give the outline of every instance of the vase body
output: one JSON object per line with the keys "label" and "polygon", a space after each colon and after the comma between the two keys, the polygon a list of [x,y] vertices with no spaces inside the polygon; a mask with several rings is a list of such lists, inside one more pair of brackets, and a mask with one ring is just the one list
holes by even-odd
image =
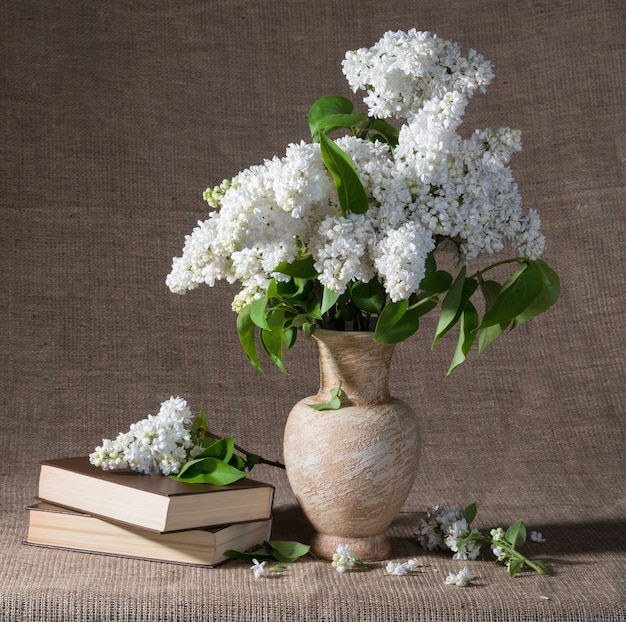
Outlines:
{"label": "vase body", "polygon": [[[284,436],[284,458],[290,485],[302,509],[316,531],[312,549],[317,556],[330,559],[339,544],[349,544],[360,559],[372,561],[389,558],[391,547],[385,533],[405,502],[415,478],[420,452],[419,426],[415,412],[403,401],[391,397],[389,393],[389,372],[394,346],[373,342],[372,333],[327,331],[319,329],[312,335],[317,345],[320,369],[320,388],[318,394],[300,400],[289,413]],[[344,405],[338,410],[316,410],[309,405],[328,402],[331,398],[330,390],[340,385],[344,393]]]}

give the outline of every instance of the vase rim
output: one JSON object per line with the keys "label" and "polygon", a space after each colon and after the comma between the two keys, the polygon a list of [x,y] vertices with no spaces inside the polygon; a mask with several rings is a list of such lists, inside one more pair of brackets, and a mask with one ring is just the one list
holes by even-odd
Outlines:
{"label": "vase rim", "polygon": [[337,335],[363,335],[371,337],[374,335],[374,331],[368,330],[361,331],[359,330],[338,330],[328,329],[320,327],[316,327],[312,334],[314,336],[319,333],[323,333]]}

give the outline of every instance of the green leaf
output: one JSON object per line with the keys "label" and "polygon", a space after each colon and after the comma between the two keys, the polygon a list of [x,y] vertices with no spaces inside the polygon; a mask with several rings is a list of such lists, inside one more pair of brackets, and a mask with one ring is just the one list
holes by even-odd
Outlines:
{"label": "green leaf", "polygon": [[261,460],[261,456],[252,453],[246,452],[245,457],[246,455],[245,461],[248,471],[251,471]]}
{"label": "green leaf", "polygon": [[419,285],[419,289],[425,292],[432,293],[442,293],[450,288],[453,282],[453,276],[444,270],[438,270],[431,272],[427,272]]}
{"label": "green leaf", "polygon": [[[478,345],[478,352],[481,353],[506,330],[508,323],[502,323],[487,327],[480,330]],[[488,280],[480,283],[480,288],[485,300],[485,308],[487,312],[492,307],[498,296],[502,288],[500,284],[492,280]]]}
{"label": "green leaf", "polygon": [[316,131],[312,133],[312,137],[321,132],[328,134],[340,129],[345,129],[352,128],[365,119],[365,113],[354,113],[352,114],[333,114],[321,119],[316,123],[315,128]]}
{"label": "green leaf", "polygon": [[375,278],[366,283],[360,281],[356,281],[350,284],[350,291],[353,302],[359,308],[368,313],[379,313],[385,304],[386,294],[382,284]]}
{"label": "green leaf", "polygon": [[298,258],[291,263],[284,262],[280,262],[274,270],[276,272],[290,276],[306,279],[312,279],[317,277],[319,273],[314,269],[314,259],[311,254],[307,254],[302,257]]}
{"label": "green leaf", "polygon": [[420,313],[415,309],[409,308],[407,300],[403,300],[396,302],[391,302],[386,305],[380,314],[377,321],[373,339],[378,342],[387,344],[398,343],[406,339],[415,333],[419,328],[419,321]]}
{"label": "green leaf", "polygon": [[523,520],[519,520],[509,527],[505,534],[506,541],[510,543],[514,547],[518,547],[523,545],[526,541],[526,529]]}
{"label": "green leaf", "polygon": [[190,432],[192,436],[200,434],[202,438],[210,433],[210,429],[206,419],[203,407],[201,407],[198,415],[194,419],[190,427]]}
{"label": "green leaf", "polygon": [[435,255],[433,251],[431,251],[427,256],[425,262],[425,268],[426,272],[432,272],[436,271],[437,268]]}
{"label": "green leaf", "polygon": [[310,546],[294,541],[266,541],[265,545],[268,551],[277,561],[285,563],[291,563],[310,552]]}
{"label": "green leaf", "polygon": [[319,411],[332,410],[339,410],[342,406],[342,400],[341,400],[343,393],[341,386],[330,389],[331,399],[327,402],[321,403],[307,404],[312,408]]}
{"label": "green leaf", "polygon": [[242,472],[247,470],[246,463],[237,453],[233,453],[230,459],[227,461],[229,465],[237,469]]}
{"label": "green leaf", "polygon": [[443,301],[434,340],[433,345],[454,325],[460,307],[462,294],[466,271],[464,266],[451,286]]}
{"label": "green leaf", "polygon": [[232,436],[228,436],[214,442],[208,446],[199,454],[194,459],[199,459],[207,457],[213,457],[228,462],[234,453],[234,441]]}
{"label": "green leaf", "polygon": [[206,483],[216,485],[228,485],[245,477],[246,473],[214,457],[206,457],[208,458],[195,459],[185,463],[178,475],[170,476],[172,479],[192,483]]}
{"label": "green leaf", "polygon": [[262,545],[258,545],[244,552],[233,550],[228,550],[224,552],[225,556],[247,562],[251,562],[254,558],[260,561],[264,561],[272,559],[284,563],[292,563],[301,557],[309,553],[310,546],[294,541],[266,541]]}
{"label": "green leaf", "polygon": [[240,342],[249,361],[257,371],[263,374],[264,372],[261,366],[256,346],[255,337],[257,327],[250,317],[250,305],[246,305],[239,313],[237,317],[237,328]]}
{"label": "green leaf", "polygon": [[334,142],[324,134],[320,134],[321,153],[325,165],[333,177],[337,190],[342,215],[346,217],[348,213],[363,214],[368,210],[369,205],[367,193],[350,157]]}
{"label": "green leaf", "polygon": [[381,135],[384,139],[391,147],[395,147],[398,143],[399,133],[398,129],[382,119],[375,119],[371,121],[370,128]]}
{"label": "green leaf", "polygon": [[268,290],[268,298],[270,298],[273,303],[275,298],[279,301],[289,300],[292,302],[297,301],[300,296],[302,296],[307,288],[307,281],[297,277],[293,277],[288,281],[275,282],[277,284],[270,283],[271,287]]}
{"label": "green leaf", "polygon": [[297,328],[292,325],[292,326],[285,328],[283,332],[283,343],[285,347],[289,350],[293,347],[297,339]]}
{"label": "green leaf", "polygon": [[498,324],[508,323],[527,309],[540,293],[543,286],[543,275],[535,262],[523,264],[512,276],[502,288],[492,307],[484,315],[480,328],[484,328]]}
{"label": "green leaf", "polygon": [[309,111],[308,121],[312,137],[316,135],[324,125],[324,120],[329,117],[350,115],[354,107],[352,101],[346,98],[338,96],[321,97],[313,103]]}
{"label": "green leaf", "polygon": [[224,552],[224,555],[228,557],[250,563],[255,559],[262,561],[272,559],[272,555],[268,551],[264,544],[245,552],[242,552],[234,550],[228,550]]}
{"label": "green leaf", "polygon": [[257,327],[269,330],[266,317],[267,313],[267,307],[268,299],[266,297],[255,300],[249,304],[250,319]]}
{"label": "green leaf", "polygon": [[341,294],[330,289],[325,286],[324,285],[322,297],[322,301],[320,311],[322,315],[332,308],[339,298]]}
{"label": "green leaf", "polygon": [[534,263],[541,276],[542,286],[539,293],[527,307],[513,319],[512,329],[518,326],[522,323],[544,312],[556,302],[560,295],[560,279],[556,272],[549,267],[546,263],[541,260],[536,260]]}
{"label": "green leaf", "polygon": [[269,326],[269,330],[265,330],[261,329],[259,333],[260,340],[266,354],[279,368],[283,373],[287,373],[282,361],[283,355],[284,335],[286,320],[286,314],[285,310],[281,308],[277,308],[267,316],[267,321]]}
{"label": "green leaf", "polygon": [[468,526],[472,523],[475,518],[477,514],[477,507],[476,503],[471,503],[463,512],[463,517],[467,521]]}
{"label": "green leaf", "polygon": [[514,577],[522,570],[524,563],[521,559],[510,559],[507,564],[508,569],[508,573],[510,577]]}
{"label": "green leaf", "polygon": [[287,566],[283,565],[274,565],[272,566],[267,568],[268,571],[273,572],[283,572],[287,570]]}
{"label": "green leaf", "polygon": [[466,278],[466,269],[463,267],[452,284],[443,301],[434,339],[433,346],[453,327],[460,318],[467,302],[474,292],[478,285],[477,281],[472,278]]}
{"label": "green leaf", "polygon": [[459,337],[454,355],[446,376],[450,375],[453,370],[464,361],[474,342],[479,322],[478,312],[472,303],[467,301],[463,310],[461,317]]}

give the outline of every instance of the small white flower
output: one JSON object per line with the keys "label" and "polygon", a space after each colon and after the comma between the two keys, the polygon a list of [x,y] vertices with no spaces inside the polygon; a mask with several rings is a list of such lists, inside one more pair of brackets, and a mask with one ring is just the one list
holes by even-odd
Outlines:
{"label": "small white flower", "polygon": [[253,564],[250,568],[252,571],[256,579],[267,576],[267,571],[265,567],[267,562],[266,561],[260,562],[256,559],[253,559]]}
{"label": "small white flower", "polygon": [[416,559],[412,559],[405,562],[399,562],[389,561],[386,567],[385,572],[386,575],[391,576],[391,575],[400,576],[405,575],[412,571],[425,565]]}
{"label": "small white flower", "polygon": [[403,563],[390,561],[387,565],[385,571],[385,575],[391,575],[400,576],[408,574],[408,570],[407,565]]}
{"label": "small white flower", "polygon": [[458,587],[467,587],[472,585],[472,580],[477,577],[470,572],[469,567],[465,566],[458,574],[450,573],[445,580],[444,583],[448,585],[455,585]]}
{"label": "small white flower", "polygon": [[540,543],[544,543],[546,540],[542,535],[542,533],[540,532],[535,531],[531,531],[530,536],[530,540],[534,542]]}
{"label": "small white flower", "polygon": [[415,559],[411,559],[406,562],[407,567],[412,570],[419,568],[421,568],[425,566],[420,560]]}
{"label": "small white flower", "polygon": [[366,567],[358,558],[349,545],[345,544],[339,544],[333,556],[332,561],[332,565],[338,572],[342,573],[355,567]]}

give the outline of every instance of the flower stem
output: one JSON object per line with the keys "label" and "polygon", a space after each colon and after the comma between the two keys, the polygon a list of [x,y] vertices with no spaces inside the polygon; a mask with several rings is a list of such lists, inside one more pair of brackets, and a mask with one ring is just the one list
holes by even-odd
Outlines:
{"label": "flower stem", "polygon": [[509,543],[504,540],[496,540],[481,533],[473,533],[468,536],[467,540],[473,540],[490,544],[488,545],[500,547],[504,551],[505,551],[508,557],[513,558],[521,562],[540,574],[549,574],[549,569],[540,561],[534,561],[526,557],[516,549]]}
{"label": "flower stem", "polygon": [[511,258],[499,261],[492,264],[476,272],[468,278],[475,278],[480,279],[481,276],[491,270],[497,267],[511,263],[524,263],[528,261],[528,260],[522,257],[518,257],[514,258]]}

